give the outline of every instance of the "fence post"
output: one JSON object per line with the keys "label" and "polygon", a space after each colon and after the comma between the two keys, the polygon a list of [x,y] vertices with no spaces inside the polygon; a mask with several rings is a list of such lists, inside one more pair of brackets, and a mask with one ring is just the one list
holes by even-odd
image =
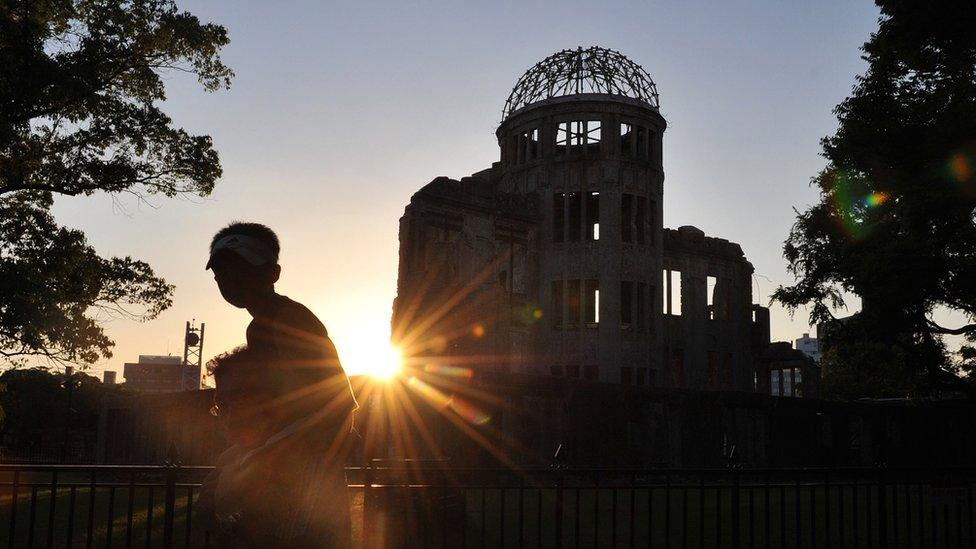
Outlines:
{"label": "fence post", "polygon": [[878,534],[879,548],[884,549],[888,547],[887,538],[887,493],[885,479],[885,465],[881,464],[877,469],[878,481],[878,493],[879,501],[878,505],[879,521],[879,530]]}
{"label": "fence post", "polygon": [[[733,469],[733,484],[731,496],[732,500],[731,517],[732,522],[731,529],[731,547],[734,549],[739,549],[740,545],[740,511],[739,507],[740,489],[740,481],[738,469]],[[718,504],[721,505],[720,499]],[[719,531],[719,536],[722,534]]]}
{"label": "fence post", "polygon": [[165,499],[163,541],[163,545],[166,549],[170,549],[173,545],[173,535],[175,512],[176,488],[176,474],[179,467],[177,460],[175,445],[171,444],[165,464],[166,468],[165,479]]}
{"label": "fence post", "polygon": [[556,517],[556,545],[557,549],[561,549],[563,545],[563,503],[564,471],[560,469],[558,472],[556,491],[556,503],[555,507]]}

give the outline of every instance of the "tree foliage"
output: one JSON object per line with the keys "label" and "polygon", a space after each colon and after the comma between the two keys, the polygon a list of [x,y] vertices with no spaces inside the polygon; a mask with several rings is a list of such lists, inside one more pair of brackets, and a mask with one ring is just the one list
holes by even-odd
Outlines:
{"label": "tree foliage", "polygon": [[[811,181],[820,189],[820,202],[799,214],[783,249],[796,280],[792,286],[779,287],[773,297],[793,310],[809,305],[811,323],[829,323],[837,349],[825,362],[825,385],[832,371],[839,376],[885,378],[886,383],[860,387],[861,396],[918,394],[953,387],[965,389],[966,381],[958,376],[958,364],[946,350],[942,335],[976,335],[976,32],[976,4],[969,2],[924,3],[901,0],[878,0],[881,16],[878,29],[862,49],[869,68],[857,80],[851,95],[834,109],[840,125],[834,135],[821,140],[827,167]],[[845,305],[843,297],[850,292],[863,300],[861,313],[837,323],[830,310]],[[933,309],[944,307],[962,313],[970,322],[960,326],[942,326],[932,320]]]}
{"label": "tree foliage", "polygon": [[229,40],[222,26],[201,23],[195,16],[178,10],[172,0],[0,0],[0,326],[0,351],[8,358],[42,355],[55,360],[86,362],[110,355],[111,342],[98,322],[109,312],[144,321],[153,318],[170,305],[172,289],[144,263],[127,258],[100,258],[80,232],[58,226],[49,212],[54,195],[90,195],[96,192],[208,196],[222,170],[209,136],[193,135],[178,127],[158,106],[165,98],[164,74],[175,71],[193,74],[207,92],[227,87],[233,74],[221,61],[219,51]]}

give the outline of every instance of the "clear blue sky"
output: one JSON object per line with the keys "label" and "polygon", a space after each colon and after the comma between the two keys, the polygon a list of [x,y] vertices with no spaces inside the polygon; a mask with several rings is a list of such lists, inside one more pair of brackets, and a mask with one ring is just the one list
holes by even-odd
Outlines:
{"label": "clear blue sky", "polygon": [[[618,50],[643,66],[657,83],[668,128],[665,137],[665,226],[695,225],[709,234],[740,243],[756,270],[755,300],[765,304],[775,285],[790,282],[780,250],[797,209],[817,201],[808,180],[823,166],[818,141],[837,126],[831,109],[849,93],[856,74],[865,68],[858,49],[876,27],[877,8],[867,1],[639,2],[403,2],[391,3],[234,0],[180,3],[203,20],[226,25],[231,41],[223,56],[237,74],[231,90],[208,95],[182,75],[170,75],[167,111],[188,130],[213,136],[225,173],[212,197],[197,200],[149,198],[150,204],[106,196],[60,200],[55,213],[63,224],[84,229],[101,254],[129,255],[148,261],[177,288],[174,307],[152,323],[114,321],[107,326],[117,342],[116,356],[93,369],[117,369],[140,354],[181,353],[182,324],[191,317],[207,322],[206,357],[243,342],[246,314],[223,304],[204,265],[209,236],[234,218],[266,222],[278,231],[283,242],[281,291],[309,305],[324,320],[345,359],[386,340],[397,267],[397,222],[411,194],[438,174],[458,178],[488,166],[499,157],[494,135],[504,101],[519,76],[536,62],[560,49],[598,45]],[[803,312],[791,321],[783,309],[773,307],[773,339],[789,340],[808,330]]]}

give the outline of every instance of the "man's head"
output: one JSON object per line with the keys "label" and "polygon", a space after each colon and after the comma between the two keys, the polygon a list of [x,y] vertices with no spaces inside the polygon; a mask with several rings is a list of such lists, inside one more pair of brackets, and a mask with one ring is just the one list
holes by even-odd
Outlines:
{"label": "man's head", "polygon": [[220,291],[225,300],[236,307],[245,308],[252,304],[254,300],[271,292],[280,275],[280,268],[278,261],[280,246],[277,236],[269,227],[259,223],[234,222],[217,232],[210,245],[210,258],[205,268],[212,269]]}

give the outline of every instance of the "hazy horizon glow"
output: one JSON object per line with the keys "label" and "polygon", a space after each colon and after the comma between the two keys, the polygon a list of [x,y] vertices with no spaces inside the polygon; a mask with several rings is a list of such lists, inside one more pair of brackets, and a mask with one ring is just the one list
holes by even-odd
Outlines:
{"label": "hazy horizon glow", "polygon": [[[286,9],[272,2],[183,1],[180,5],[204,20],[226,25],[231,41],[223,56],[237,74],[231,90],[207,95],[186,75],[168,74],[167,114],[190,132],[212,135],[225,172],[211,197],[174,199],[97,196],[57,199],[55,213],[61,224],[83,229],[100,254],[142,258],[177,288],[173,307],[148,324],[114,320],[106,325],[116,344],[114,357],[93,366],[92,373],[117,369],[141,354],[181,354],[184,322],[206,322],[205,358],[243,343],[248,314],[223,302],[205,265],[208,240],[219,228],[236,219],[267,223],[282,239],[280,292],[306,305],[323,320],[350,374],[358,374],[389,360],[390,312],[396,289],[398,220],[413,193],[439,174],[459,178],[490,166],[499,156],[494,133],[508,92],[525,70],[554,51],[596,44],[619,51],[645,68],[655,80],[668,129],[664,136],[665,226],[696,225],[708,234],[738,242],[756,269],[754,300],[765,305],[776,286],[793,282],[780,253],[795,213],[818,200],[808,181],[824,167],[818,141],[837,127],[831,109],[846,96],[864,66],[858,48],[876,27],[877,9],[869,2],[834,1],[806,4],[759,1],[714,5],[684,2],[548,3],[495,2],[488,7],[437,1],[417,5],[295,2]],[[773,340],[793,340],[809,330],[803,310],[793,319],[779,306],[772,306]],[[953,170],[970,169],[966,161],[956,161]]]}

